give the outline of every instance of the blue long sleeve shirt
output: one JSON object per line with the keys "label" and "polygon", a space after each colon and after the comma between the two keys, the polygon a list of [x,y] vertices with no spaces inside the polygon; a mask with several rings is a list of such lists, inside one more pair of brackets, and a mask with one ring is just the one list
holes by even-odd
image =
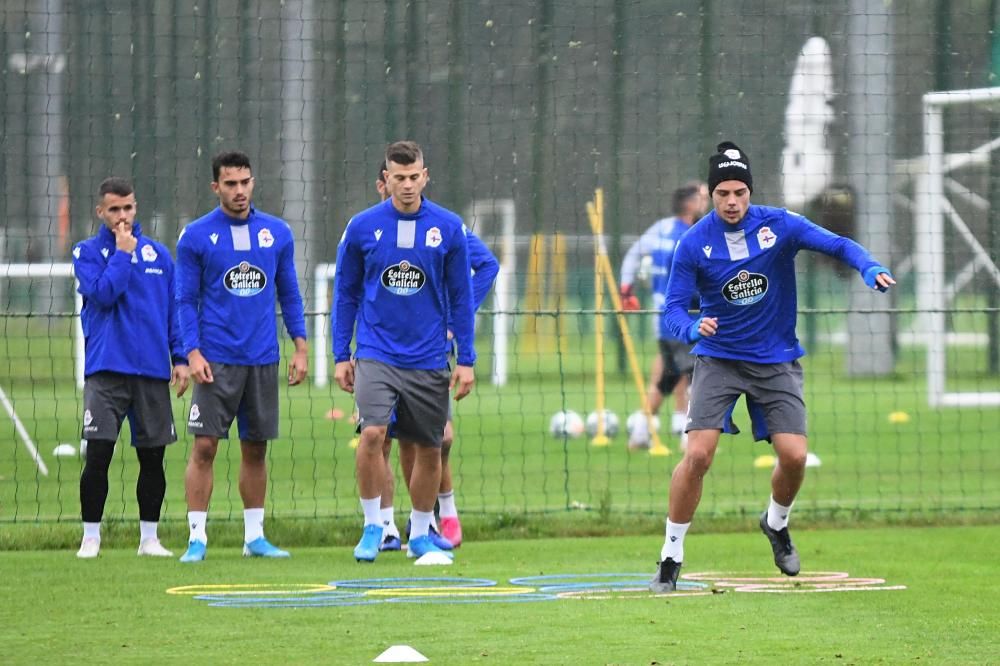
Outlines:
{"label": "blue long sleeve shirt", "polygon": [[412,214],[399,213],[389,199],[356,215],[348,224],[338,248],[333,314],[332,352],[336,363],[351,360],[350,342],[356,334],[355,358],[378,360],[397,367],[409,369],[441,369],[448,366],[447,329],[450,317],[460,365],[473,366],[476,357],[473,342],[474,301],[466,230],[458,215],[424,198],[417,212]]}
{"label": "blue long sleeve shirt", "polygon": [[175,265],[168,249],[160,243],[142,234],[141,225],[136,221],[132,228],[138,244],[133,254],[117,250],[115,234],[103,224],[96,236],[79,242],[72,251],[74,271],[83,300],[81,322],[85,340],[85,377],[103,371],[170,380],[172,365],[186,362],[177,321],[174,293]]}
{"label": "blue long sleeve shirt", "polygon": [[833,234],[799,215],[780,208],[751,205],[745,217],[737,225],[729,224],[713,211],[693,226],[680,240],[672,265],[663,317],[672,334],[683,340],[690,340],[689,333],[693,321],[688,311],[690,297],[696,290],[700,297],[700,317],[718,317],[717,335],[698,339],[693,354],[761,363],[777,363],[793,360],[806,354],[796,337],[797,297],[794,258],[800,249],[817,251],[838,259],[862,273],[878,264],[862,246],[850,239]]}
{"label": "blue long sleeve shirt", "polygon": [[473,308],[477,312],[492,288],[499,271],[499,262],[486,245],[472,230],[466,229],[466,235],[470,267],[472,272]]}
{"label": "blue long sleeve shirt", "polygon": [[[676,216],[657,221],[630,247],[622,261],[621,278],[621,285],[631,285],[635,280],[642,256],[651,257],[651,289],[654,309],[661,311],[665,305],[671,265],[676,247],[680,239],[691,227]],[[673,337],[662,317],[658,317],[658,339],[669,339]]]}
{"label": "blue long sleeve shirt", "polygon": [[279,302],[286,331],[290,337],[306,339],[304,311],[294,263],[294,242],[291,230],[283,220],[252,208],[247,220],[230,217],[219,207],[185,227],[177,243],[177,293],[178,315],[185,355],[198,348],[206,360],[235,365],[265,365],[279,362],[279,350],[274,302]]}

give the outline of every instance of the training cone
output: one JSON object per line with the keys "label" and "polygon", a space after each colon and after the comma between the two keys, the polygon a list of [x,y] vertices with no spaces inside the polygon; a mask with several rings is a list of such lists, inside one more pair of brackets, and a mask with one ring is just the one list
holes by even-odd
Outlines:
{"label": "training cone", "polygon": [[908,413],[901,411],[894,411],[889,414],[888,417],[889,422],[893,424],[901,424],[910,422],[910,417]]}
{"label": "training cone", "polygon": [[373,660],[373,662],[380,663],[404,663],[427,662],[427,658],[410,646],[404,645],[395,645],[390,647]]}
{"label": "training cone", "polygon": [[776,464],[776,460],[775,456],[767,454],[758,456],[754,461],[753,464],[754,467],[759,469],[764,468],[771,468]]}
{"label": "training cone", "polygon": [[453,562],[452,558],[442,552],[433,551],[427,553],[415,560],[414,564],[421,566],[450,566]]}
{"label": "training cone", "polygon": [[815,454],[809,451],[807,454],[805,466],[810,468],[822,466],[822,462],[820,458]]}

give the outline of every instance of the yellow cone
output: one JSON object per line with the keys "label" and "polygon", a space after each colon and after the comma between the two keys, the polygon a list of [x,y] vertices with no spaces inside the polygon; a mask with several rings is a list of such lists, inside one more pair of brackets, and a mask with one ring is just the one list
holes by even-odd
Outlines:
{"label": "yellow cone", "polygon": [[774,455],[765,454],[757,457],[754,461],[753,466],[758,469],[763,468],[772,468],[776,463],[776,459]]}
{"label": "yellow cone", "polygon": [[893,424],[899,424],[908,423],[910,420],[910,416],[908,413],[901,411],[894,411],[889,414],[888,417],[889,422]]}

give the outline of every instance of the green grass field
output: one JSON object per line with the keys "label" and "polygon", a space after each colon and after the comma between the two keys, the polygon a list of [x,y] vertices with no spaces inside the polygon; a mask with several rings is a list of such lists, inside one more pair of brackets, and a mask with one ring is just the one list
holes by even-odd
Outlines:
{"label": "green grass field", "polygon": [[[786,593],[747,593],[720,586],[708,596],[652,596],[645,592],[589,593],[587,597],[528,602],[469,603],[470,597],[446,596],[378,603],[387,594],[367,593],[362,599],[367,605],[301,608],[275,608],[276,598],[309,598],[300,589],[336,580],[426,577],[486,578],[508,588],[513,577],[565,574],[652,573],[662,540],[662,527],[642,537],[513,540],[466,543],[452,567],[416,567],[400,553],[382,554],[373,565],[355,564],[348,548],[300,548],[286,561],[242,560],[236,548],[210,544],[208,560],[198,565],[136,558],[133,545],[103,552],[97,561],[78,561],[71,551],[0,552],[0,612],[4,664],[61,663],[306,663],[367,664],[390,645],[409,645],[437,664],[654,664],[801,663],[868,664],[877,663],[976,664],[997,663],[1000,605],[995,544],[1000,537],[1000,527],[995,526],[816,530],[792,529],[804,563],[799,587],[782,586]],[[725,572],[730,576],[778,577],[783,584],[796,582],[776,575],[766,540],[757,532],[705,534],[696,526],[687,539],[684,573]],[[287,594],[255,595],[261,607],[213,607],[188,595],[166,594],[168,587],[251,584]],[[809,593],[808,572],[839,572],[886,581],[870,587],[906,586],[904,590]]]}
{"label": "green grass field", "polygon": [[[846,513],[852,517],[965,512],[979,513],[1000,511],[1000,411],[995,408],[927,408],[923,350],[901,347],[894,376],[882,378],[847,377],[841,348],[820,344],[805,359],[811,447],[824,463],[810,471],[796,510],[817,516]],[[627,452],[622,434],[604,448],[590,446],[586,439],[558,439],[547,434],[548,417],[564,407],[586,414],[596,404],[590,318],[566,316],[559,328],[567,333],[563,347],[542,336],[533,351],[522,339],[515,347],[509,384],[501,388],[490,385],[488,335],[481,346],[480,382],[472,396],[456,406],[456,447],[453,456],[460,509],[468,516],[592,512],[605,516],[661,515],[665,507],[667,480],[679,454],[663,458]],[[0,382],[51,469],[48,477],[41,476],[6,416],[0,423],[0,522],[77,521],[80,459],[51,456],[57,442],[79,442],[80,395],[73,386],[71,356],[66,337],[58,334],[71,320],[56,320],[51,329],[38,320],[8,320],[0,367]],[[269,516],[291,518],[348,517],[358,516],[350,421],[324,418],[332,405],[350,413],[353,399],[330,385],[321,389],[310,384],[281,392],[282,436],[270,449]],[[769,470],[753,468],[753,460],[770,449],[745,434],[724,437],[706,488],[700,516],[730,517],[759,512],[769,492]],[[174,401],[181,439],[167,454],[168,489],[164,521],[184,520],[183,471],[190,441],[183,429],[189,398]],[[107,519],[133,521],[136,463],[127,446],[120,446],[112,467]],[[241,507],[236,487],[238,447],[224,445],[217,464],[212,519],[239,519]],[[956,347],[949,361],[949,386],[996,391],[1000,379],[984,371],[984,350]],[[618,370],[614,344],[608,344],[607,404],[623,420],[638,404],[631,376]],[[656,346],[635,319],[644,370]],[[745,410],[737,407],[737,422],[749,431]],[[888,415],[902,411],[909,420],[893,423]],[[836,326],[820,317],[820,332]],[[555,331],[554,318],[540,329]],[[397,506],[409,508],[403,496]]]}

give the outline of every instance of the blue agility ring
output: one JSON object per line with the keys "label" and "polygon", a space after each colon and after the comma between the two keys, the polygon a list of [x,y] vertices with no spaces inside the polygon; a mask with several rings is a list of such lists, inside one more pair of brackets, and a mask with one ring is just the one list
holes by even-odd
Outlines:
{"label": "blue agility ring", "polygon": [[[651,576],[647,573],[599,573],[597,574],[558,574],[513,578],[509,581],[512,585],[536,587],[539,593],[550,593],[557,594],[567,592],[579,592],[589,590],[631,590],[639,586],[647,588]],[[708,585],[703,583],[684,581],[679,581],[677,586],[678,590],[699,590],[706,589]]]}
{"label": "blue agility ring", "polygon": [[427,587],[441,588],[446,589],[450,587],[492,587],[497,585],[496,581],[480,578],[442,577],[401,577],[399,578],[360,579],[333,581],[329,582],[329,586],[341,589],[360,589],[365,590],[394,589],[415,589]]}

